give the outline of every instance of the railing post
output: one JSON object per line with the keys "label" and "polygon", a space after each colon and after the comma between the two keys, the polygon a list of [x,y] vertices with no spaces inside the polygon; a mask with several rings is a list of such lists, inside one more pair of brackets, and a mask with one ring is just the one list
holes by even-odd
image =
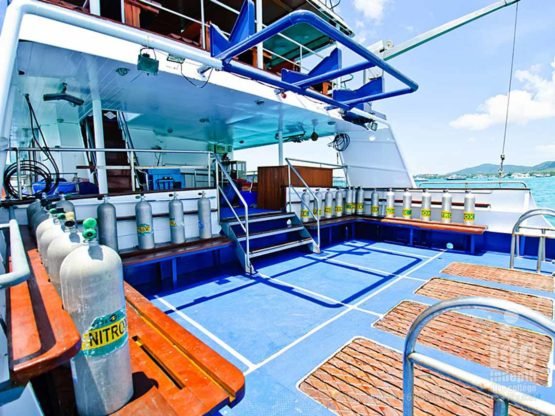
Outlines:
{"label": "railing post", "polygon": [[17,175],[18,189],[18,197],[21,201],[22,197],[21,180],[21,164],[19,150],[16,150],[15,155],[16,153],[17,169]]}
{"label": "railing post", "polygon": [[201,23],[201,42],[202,48],[206,50],[206,28],[205,15],[204,0],[200,0]]}
{"label": "railing post", "polygon": [[509,268],[514,270],[515,256],[515,249],[518,250],[517,245],[517,240],[518,236],[513,232],[511,237],[510,256]]}
{"label": "railing post", "polygon": [[543,262],[545,254],[545,240],[546,230],[542,228],[541,233],[543,234],[539,237],[538,244],[537,265],[537,273],[541,272],[542,261]]}
{"label": "railing post", "polygon": [[288,205],[289,207],[288,212],[292,212],[291,193],[291,188],[292,184],[291,179],[291,168],[288,162]]}
{"label": "railing post", "polygon": [[134,192],[136,189],[135,167],[135,161],[132,152],[128,152],[127,155],[130,162],[131,178],[132,191]]}
{"label": "railing post", "polygon": [[219,188],[219,164],[217,159],[217,155],[214,155],[215,165],[215,184],[217,200],[218,220],[219,224],[221,221],[221,214]]}
{"label": "railing post", "polygon": [[405,349],[403,360],[403,416],[413,416],[414,402],[414,365],[410,358],[410,356]]}
{"label": "railing post", "polygon": [[504,400],[500,398],[495,398],[494,401],[493,416],[508,416],[509,412],[509,405],[506,400]]}

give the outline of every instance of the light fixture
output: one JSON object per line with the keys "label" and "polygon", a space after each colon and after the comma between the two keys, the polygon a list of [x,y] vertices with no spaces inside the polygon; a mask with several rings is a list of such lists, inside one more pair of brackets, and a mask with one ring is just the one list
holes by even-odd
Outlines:
{"label": "light fixture", "polygon": [[[157,75],[159,68],[159,62],[156,58],[156,54],[154,49],[148,48],[142,48],[138,56],[137,69],[144,72],[148,75]],[[154,57],[151,57],[148,53],[144,52],[144,51],[149,49],[152,50]]]}
{"label": "light fixture", "polygon": [[202,118],[198,121],[201,123],[209,123],[209,119],[207,118]]}

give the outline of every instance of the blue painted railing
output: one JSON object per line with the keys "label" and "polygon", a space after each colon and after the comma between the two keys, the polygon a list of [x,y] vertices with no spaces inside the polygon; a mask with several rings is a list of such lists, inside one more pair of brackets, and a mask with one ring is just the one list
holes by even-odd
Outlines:
{"label": "blue painted railing", "polygon": [[[259,32],[255,32],[255,19],[254,4],[252,0],[246,0],[243,4],[240,14],[228,39],[216,25],[211,25],[210,31],[211,51],[212,56],[222,61],[224,70],[266,83],[284,91],[291,91],[317,99],[337,108],[348,110],[360,104],[410,93],[418,90],[418,85],[408,77],[312,12],[304,11],[295,11],[271,24]],[[364,60],[342,68],[340,50],[336,49],[310,72],[305,74],[283,69],[280,78],[232,60],[236,57],[291,27],[300,24],[310,25],[335,41],[349,49]],[[386,92],[383,91],[383,83],[381,78],[376,79],[356,90],[336,90],[331,97],[307,89],[311,86],[374,67],[378,67],[402,83],[405,87]]]}

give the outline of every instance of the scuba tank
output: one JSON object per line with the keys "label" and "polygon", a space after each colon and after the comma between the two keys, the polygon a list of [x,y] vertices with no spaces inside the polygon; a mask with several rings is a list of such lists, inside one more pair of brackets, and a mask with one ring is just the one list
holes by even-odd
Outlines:
{"label": "scuba tank", "polygon": [[141,195],[140,200],[135,207],[138,242],[139,249],[151,249],[155,247],[154,239],[152,211],[150,203],[146,201],[144,195]]}
{"label": "scuba tank", "polygon": [[197,203],[198,207],[198,217],[199,231],[199,235],[201,239],[208,239],[212,238],[211,206],[210,200],[205,197],[205,192],[201,192],[201,198],[199,198]]}
{"label": "scuba tank", "polygon": [[356,192],[356,214],[359,215],[363,215],[364,213],[364,191],[362,187],[359,187]]}
{"label": "scuba tank", "polygon": [[32,203],[28,205],[26,209],[27,221],[28,227],[30,228],[32,227],[31,220],[34,214],[41,210],[42,209],[41,202],[40,198],[37,197]]}
{"label": "scuba tank", "polygon": [[340,218],[343,214],[343,191],[344,190],[338,189],[336,193],[335,200],[335,216]]}
{"label": "scuba tank", "polygon": [[452,197],[448,190],[446,189],[443,193],[442,197],[442,201],[441,222],[444,223],[450,223],[452,218]]}
{"label": "scuba tank", "polygon": [[305,188],[301,197],[301,219],[303,223],[307,223],[309,221],[310,203],[310,196],[306,190]]}
{"label": "scuba tank", "polygon": [[407,188],[403,194],[403,202],[402,217],[405,219],[411,219],[412,217],[412,195],[411,193]]}
{"label": "scuba tank", "polygon": [[99,238],[99,243],[108,246],[117,252],[119,249],[118,243],[117,218],[116,209],[114,205],[108,202],[109,198],[105,195],[103,199],[103,203],[98,205],[97,211]]}
{"label": "scuba tank", "polygon": [[315,199],[313,208],[313,212],[314,216],[318,219],[322,217],[323,203],[323,196],[319,189],[317,189],[315,193]]}
{"label": "scuba tank", "polygon": [[59,208],[63,209],[65,213],[72,213],[74,216],[75,210],[74,204],[67,200],[66,199],[65,194],[61,193],[60,194],[60,199],[56,204],[56,208]]}
{"label": "scuba tank", "polygon": [[64,231],[60,222],[61,221],[65,221],[65,216],[62,212],[53,217],[52,221],[51,226],[46,229],[43,229],[43,232],[37,238],[37,247],[44,266],[47,267],[47,250],[50,243],[56,238],[61,235],[63,235]]}
{"label": "scuba tank", "polygon": [[431,193],[427,190],[425,190],[422,195],[421,210],[421,220],[424,221],[430,221],[431,219],[431,207],[432,197]]}
{"label": "scuba tank", "polygon": [[65,222],[65,228],[64,233],[53,240],[47,248],[47,271],[51,281],[55,287],[59,294],[61,294],[60,277],[60,268],[63,261],[68,254],[80,246],[83,240],[77,229],[75,221],[71,220]]}
{"label": "scuba tank", "polygon": [[379,215],[379,195],[376,189],[374,189],[371,194],[371,208],[370,212],[372,217],[378,217]]}
{"label": "scuba tank", "polygon": [[352,188],[348,187],[346,193],[345,213],[347,215],[352,215],[354,211],[354,205],[353,192]]}
{"label": "scuba tank", "polygon": [[395,194],[391,188],[386,192],[386,218],[394,218],[395,216]]}
{"label": "scuba tank", "polygon": [[324,212],[324,216],[327,220],[328,219],[332,218],[333,214],[333,195],[329,188],[326,192],[325,195]]}
{"label": "scuba tank", "polygon": [[475,197],[470,190],[466,190],[464,200],[464,224],[469,225],[474,225],[475,219]]}
{"label": "scuba tank", "polygon": [[58,212],[56,208],[52,204],[48,206],[48,209],[37,212],[34,216],[32,221],[34,222],[33,227],[35,233],[35,237],[37,241],[42,233],[47,229],[51,227],[53,223],[53,218]]}
{"label": "scuba tank", "polygon": [[61,291],[64,309],[69,313],[81,336],[81,351],[71,359],[71,367],[77,410],[80,415],[102,415],[111,414],[125,405],[133,395],[132,370],[131,372],[126,310],[126,304],[124,296],[122,263],[118,254],[110,248],[99,244],[96,239],[96,220],[89,218],[83,222],[83,236],[86,242],[69,253],[61,264],[60,273]]}
{"label": "scuba tank", "polygon": [[174,194],[173,200],[170,200],[168,209],[169,211],[169,221],[171,241],[174,244],[180,244],[185,242],[184,215],[184,208],[182,202],[177,198],[177,194]]}

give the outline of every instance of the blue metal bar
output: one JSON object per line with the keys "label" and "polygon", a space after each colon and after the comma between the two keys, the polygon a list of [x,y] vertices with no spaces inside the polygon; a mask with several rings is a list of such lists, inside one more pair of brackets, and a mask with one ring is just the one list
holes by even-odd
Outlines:
{"label": "blue metal bar", "polygon": [[[355,41],[350,38],[313,13],[306,11],[295,11],[271,24],[262,30],[237,42],[229,41],[229,47],[221,52],[221,48],[214,48],[212,53],[215,57],[222,60],[223,68],[231,72],[239,73],[270,84],[282,89],[291,91],[310,96],[306,88],[313,85],[376,66],[406,85],[406,88],[399,89],[391,92],[374,94],[369,96],[358,97],[348,102],[342,103],[334,99],[322,100],[323,95],[319,94],[316,98],[333,106],[345,109],[349,109],[362,102],[374,101],[413,92],[418,89],[418,85],[412,80]],[[233,58],[291,27],[299,24],[308,24],[362,57],[365,61],[347,67],[328,71],[322,74],[316,74],[294,84],[288,83],[273,77],[263,76],[262,72],[256,72],[243,68],[232,62]]]}

